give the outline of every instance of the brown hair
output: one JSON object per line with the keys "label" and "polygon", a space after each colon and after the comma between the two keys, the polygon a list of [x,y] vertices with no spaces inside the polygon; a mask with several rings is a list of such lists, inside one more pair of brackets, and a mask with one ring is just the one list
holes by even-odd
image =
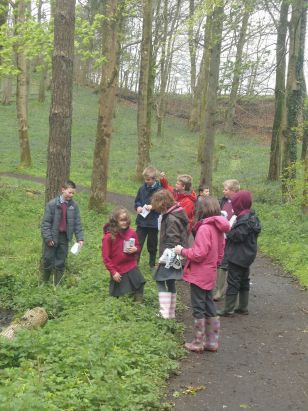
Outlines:
{"label": "brown hair", "polygon": [[68,180],[66,181],[62,184],[62,188],[65,189],[69,188],[76,189],[76,185],[72,180]]}
{"label": "brown hair", "polygon": [[209,196],[205,198],[207,199],[201,199],[197,202],[195,214],[195,220],[196,222],[205,218],[213,216],[217,216],[221,215],[221,211],[220,206],[218,200],[214,197]]}
{"label": "brown hair", "polygon": [[179,175],[176,180],[183,184],[185,191],[190,191],[192,186],[192,177],[189,175]]}
{"label": "brown hair", "polygon": [[146,167],[143,171],[142,175],[144,176],[142,177],[146,177],[156,179],[158,172],[156,168],[152,166],[150,166]]}
{"label": "brown hair", "polygon": [[111,236],[114,239],[119,232],[120,230],[118,221],[121,214],[125,214],[127,219],[128,225],[129,227],[131,223],[131,217],[130,219],[129,213],[127,209],[123,207],[116,207],[112,212],[109,218],[109,228]]}
{"label": "brown hair", "polygon": [[169,191],[165,189],[161,189],[161,190],[155,192],[152,197],[151,203],[154,210],[160,213],[165,211],[175,204],[175,201],[173,195]]}

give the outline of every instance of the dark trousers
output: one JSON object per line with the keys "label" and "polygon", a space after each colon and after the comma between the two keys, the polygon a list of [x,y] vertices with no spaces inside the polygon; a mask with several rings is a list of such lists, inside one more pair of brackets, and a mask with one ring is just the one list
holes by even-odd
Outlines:
{"label": "dark trousers", "polygon": [[139,261],[143,246],[145,242],[145,241],[147,237],[147,249],[149,253],[149,263],[150,267],[154,267],[155,265],[156,256],[157,252],[158,236],[158,228],[142,227],[138,226],[136,230],[140,244],[141,248],[140,254],[138,260]]}
{"label": "dark trousers", "polygon": [[212,290],[205,290],[201,288],[194,284],[190,284],[191,298],[191,303],[193,311],[193,317],[197,319],[201,319],[207,317],[216,317],[216,307],[213,298]]}
{"label": "dark trousers", "polygon": [[68,242],[67,238],[66,233],[60,233],[58,238],[58,242],[57,246],[49,247],[45,244],[44,249],[44,266],[43,281],[47,282],[49,279],[53,271],[55,271],[55,284],[59,283],[63,275],[65,267],[65,262],[67,257],[68,249]]}
{"label": "dark trousers", "polygon": [[169,280],[163,281],[156,281],[158,292],[170,292],[174,294],[176,293],[176,287],[174,278]]}
{"label": "dark trousers", "polygon": [[242,267],[238,265],[228,261],[228,274],[227,281],[228,285],[227,286],[226,295],[237,295],[241,291],[249,291],[250,287],[250,279],[249,277],[250,271],[249,267]]}

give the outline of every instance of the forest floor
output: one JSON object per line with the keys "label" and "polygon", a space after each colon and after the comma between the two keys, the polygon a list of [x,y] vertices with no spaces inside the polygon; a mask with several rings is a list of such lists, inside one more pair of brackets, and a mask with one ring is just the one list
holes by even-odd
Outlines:
{"label": "forest floor", "polygon": [[[174,404],[173,411],[239,411],[243,410],[266,411],[306,411],[308,407],[308,293],[299,286],[297,281],[264,256],[259,254],[251,270],[251,289],[248,316],[238,315],[232,318],[221,318],[221,326],[220,347],[217,353],[207,353],[200,354],[190,353],[181,361],[179,372],[168,380],[167,400]],[[187,308],[178,314],[177,320],[183,322],[185,329],[185,338],[189,341],[192,337],[192,320],[189,289],[186,283],[179,283],[178,289],[181,300]],[[125,206],[129,209],[133,209],[133,198],[108,192],[107,201]],[[11,173],[0,173],[2,175],[44,183],[44,179]],[[0,322],[2,326],[10,320],[11,313],[3,310],[0,313]]]}

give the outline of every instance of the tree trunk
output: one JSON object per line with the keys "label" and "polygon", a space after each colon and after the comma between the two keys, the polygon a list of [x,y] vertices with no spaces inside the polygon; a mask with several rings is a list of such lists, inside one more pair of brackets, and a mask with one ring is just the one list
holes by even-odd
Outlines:
{"label": "tree trunk", "polygon": [[242,22],[238,40],[235,61],[234,65],[233,76],[230,95],[226,115],[225,125],[224,129],[226,133],[232,133],[233,129],[233,123],[235,115],[236,102],[237,98],[240,81],[241,76],[242,72],[242,62],[243,50],[246,39],[246,35],[248,26],[248,21],[252,11],[250,6],[246,0],[244,14],[242,18]]}
{"label": "tree trunk", "polygon": [[138,137],[138,147],[136,171],[136,179],[142,181],[142,173],[144,169],[150,162],[150,156],[151,122],[150,120],[151,116],[150,87],[151,79],[151,65],[152,57],[151,59],[152,47],[152,0],[143,0],[143,26],[141,50],[141,58],[139,80],[138,105],[137,119]]}
{"label": "tree trunk", "polygon": [[[16,65],[19,73],[17,77],[16,86],[16,105],[19,134],[20,156],[20,167],[31,167],[31,157],[29,140],[28,135],[28,100],[29,78],[29,65],[25,54],[20,49],[16,54]],[[18,24],[23,24],[26,20],[27,5],[25,1],[21,0],[18,3],[18,11],[17,20]]]}
{"label": "tree trunk", "polygon": [[288,21],[289,0],[283,0],[280,9],[280,17],[277,30],[276,62],[276,73],[275,96],[275,112],[273,124],[271,145],[270,154],[270,160],[268,176],[268,180],[275,181],[279,180],[281,171],[281,145],[282,135],[281,133],[284,127],[285,115],[285,84],[286,62],[286,40]]}
{"label": "tree trunk", "polygon": [[223,6],[216,6],[213,11],[212,28],[212,33],[211,37],[212,45],[210,52],[210,60],[209,77],[206,98],[206,102],[210,102],[210,104],[206,104],[205,121],[205,130],[204,128],[205,138],[203,152],[203,157],[201,161],[201,172],[200,183],[205,184],[212,190],[213,157],[214,153],[214,142],[216,129],[217,103],[217,93],[219,78],[220,55],[221,51],[221,45],[223,24],[224,10]]}
{"label": "tree trunk", "polygon": [[290,43],[286,95],[286,127],[283,134],[284,138],[283,169],[282,193],[284,199],[292,195],[290,188],[296,176],[295,164],[297,159],[297,136],[298,116],[302,107],[303,77],[303,67],[306,23],[306,0],[296,0],[292,6],[292,15],[289,27],[290,35]]}
{"label": "tree trunk", "polygon": [[52,60],[52,98],[49,119],[49,138],[47,168],[47,177],[45,198],[46,202],[57,195],[64,181],[69,178],[71,157],[71,141],[72,107],[73,71],[74,41],[75,17],[75,0],[56,0],[54,12],[54,48]]}
{"label": "tree trunk", "polygon": [[12,78],[7,76],[3,78],[2,83],[2,97],[1,104],[4,105],[10,105],[12,102]]}
{"label": "tree trunk", "polygon": [[22,318],[16,323],[10,325],[0,333],[0,336],[4,337],[10,340],[14,339],[18,331],[24,329],[35,329],[44,326],[48,320],[48,315],[44,308],[40,307],[36,307],[26,311]]}
{"label": "tree trunk", "polygon": [[98,211],[102,211],[105,205],[107,188],[109,156],[112,133],[112,123],[118,82],[119,64],[119,29],[122,18],[122,13],[121,6],[124,2],[121,0],[106,0],[103,25],[103,43],[102,54],[106,57],[106,61],[102,67],[102,72],[100,88],[100,92],[99,111],[97,125],[96,142],[94,152],[91,189],[89,204],[89,208]]}

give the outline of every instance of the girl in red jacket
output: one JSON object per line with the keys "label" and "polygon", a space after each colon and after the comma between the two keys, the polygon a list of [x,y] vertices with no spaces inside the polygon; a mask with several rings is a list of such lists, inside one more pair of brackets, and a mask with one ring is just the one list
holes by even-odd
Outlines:
{"label": "girl in red jacket", "polygon": [[137,301],[142,301],[143,295],[143,291],[145,280],[137,265],[137,256],[140,251],[140,246],[137,234],[130,226],[131,221],[127,210],[122,207],[118,207],[111,214],[109,221],[103,228],[104,234],[102,241],[102,255],[104,264],[111,276],[110,280],[109,291],[111,296],[118,297],[127,294],[133,294]]}
{"label": "girl in red jacket", "polygon": [[230,224],[225,218],[221,216],[220,206],[216,198],[209,197],[205,200],[198,201],[196,212],[196,224],[193,231],[196,233],[194,245],[190,248],[184,248],[178,244],[175,248],[175,252],[187,258],[187,262],[185,266],[183,280],[190,283],[191,291],[191,302],[193,310],[194,324],[194,338],[192,342],[185,344],[185,348],[191,351],[197,352],[210,351],[217,352],[220,324],[219,317],[216,316],[216,308],[213,299],[212,291],[215,287],[217,272],[217,267],[224,255],[224,243],[225,245],[224,233],[230,231]]}

